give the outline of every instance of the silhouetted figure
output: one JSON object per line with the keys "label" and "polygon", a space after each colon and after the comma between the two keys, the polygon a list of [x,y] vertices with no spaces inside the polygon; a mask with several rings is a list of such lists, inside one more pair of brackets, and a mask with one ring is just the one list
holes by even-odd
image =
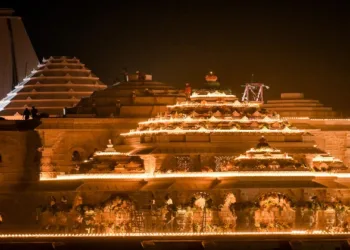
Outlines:
{"label": "silhouetted figure", "polygon": [[56,198],[54,196],[50,196],[50,200],[49,202],[50,208],[53,214],[56,214],[57,210]]}
{"label": "silhouetted figure", "polygon": [[23,116],[25,120],[29,120],[31,112],[30,112],[28,108],[26,108],[23,113]]}
{"label": "silhouetted figure", "polygon": [[116,103],[116,116],[120,116],[121,106],[120,100],[117,100]]}
{"label": "silhouetted figure", "polygon": [[31,113],[31,115],[33,119],[37,119],[38,117],[38,110],[34,107],[36,106],[32,106]]}

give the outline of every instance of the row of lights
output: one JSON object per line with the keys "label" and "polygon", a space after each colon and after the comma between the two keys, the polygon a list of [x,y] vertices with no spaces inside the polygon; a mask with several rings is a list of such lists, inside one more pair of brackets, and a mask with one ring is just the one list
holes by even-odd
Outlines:
{"label": "row of lights", "polygon": [[149,233],[95,233],[87,234],[89,233],[75,234],[37,234],[33,233],[25,234],[0,234],[0,239],[13,238],[83,238],[87,237],[91,238],[106,237],[170,237],[187,237],[210,236],[270,236],[293,236],[298,235],[313,236],[311,235],[320,236],[328,235],[335,236],[350,236],[350,232],[329,232],[317,230],[311,231],[296,230],[298,231],[282,232],[197,232],[189,232],[159,233],[155,232]]}
{"label": "row of lights", "polygon": [[303,120],[320,121],[350,121],[350,118],[318,118],[302,117],[283,117],[280,119],[287,120]]}
{"label": "row of lights", "polygon": [[150,119],[147,121],[141,122],[138,124],[143,125],[149,124],[166,123],[174,123],[181,122],[194,123],[198,123],[207,121],[224,122],[229,122],[244,123],[255,122],[268,123],[278,122],[282,121],[279,119],[275,119],[266,117],[262,119],[258,118],[259,119],[252,119],[245,117],[244,117],[237,119],[233,119],[232,117],[228,117],[224,119],[220,119],[213,116],[211,118],[205,119],[200,119],[192,118],[189,116],[185,118],[168,118],[166,119],[162,118],[154,119]]}
{"label": "row of lights", "polygon": [[239,107],[260,107],[260,105],[255,103],[238,103],[240,102],[234,103],[207,103],[203,104],[201,103],[187,102],[183,102],[185,103],[181,103],[173,105],[167,105],[167,108],[171,108],[184,107],[211,107],[222,106]]}
{"label": "row of lights", "polygon": [[197,172],[175,173],[158,173],[128,174],[81,174],[59,175],[55,177],[46,177],[42,176],[39,180],[44,181],[79,180],[90,179],[149,179],[182,178],[213,178],[236,177],[287,177],[291,178],[296,177],[304,177],[313,178],[317,177],[342,178],[350,178],[350,173],[337,173],[321,172],[299,171],[266,171],[262,172],[256,171],[243,171],[241,172]]}
{"label": "row of lights", "polygon": [[271,130],[265,127],[265,128],[258,130],[250,130],[246,129],[240,130],[235,127],[232,129],[223,130],[219,129],[210,129],[202,128],[197,130],[183,129],[179,128],[171,130],[164,129],[152,130],[139,131],[131,130],[130,132],[121,134],[123,136],[141,135],[154,134],[166,133],[167,134],[176,134],[197,133],[257,133],[284,134],[301,134],[305,132],[304,130],[294,129],[290,129],[287,127],[281,130]]}

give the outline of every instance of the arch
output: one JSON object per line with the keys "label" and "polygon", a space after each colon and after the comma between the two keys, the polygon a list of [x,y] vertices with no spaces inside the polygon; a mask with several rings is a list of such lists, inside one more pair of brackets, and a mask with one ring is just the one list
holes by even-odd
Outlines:
{"label": "arch", "polygon": [[80,162],[82,159],[80,152],[78,150],[74,150],[72,153],[72,154],[71,158],[73,162]]}
{"label": "arch", "polygon": [[71,155],[66,158],[70,159],[73,162],[84,161],[87,156],[86,149],[78,146],[77,147],[73,147],[68,150],[68,153]]}

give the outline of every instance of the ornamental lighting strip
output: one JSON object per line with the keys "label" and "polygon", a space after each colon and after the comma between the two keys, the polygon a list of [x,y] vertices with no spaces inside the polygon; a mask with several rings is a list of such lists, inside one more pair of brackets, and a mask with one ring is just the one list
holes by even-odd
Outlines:
{"label": "ornamental lighting strip", "polygon": [[111,173],[101,174],[76,174],[58,175],[55,177],[49,177],[41,176],[39,181],[53,181],[76,180],[103,179],[141,179],[150,180],[155,179],[178,178],[213,178],[236,177],[251,177],[255,178],[264,177],[286,177],[290,178],[299,177],[304,177],[313,178],[317,177],[340,178],[350,178],[350,173],[340,173],[322,172],[300,171],[243,171],[239,172],[197,172],[175,173],[160,173],[126,174],[115,174]]}
{"label": "ornamental lighting strip", "polygon": [[241,155],[237,157],[236,156],[235,160],[245,160],[247,159],[252,160],[256,159],[261,160],[274,160],[285,159],[292,160],[293,158],[287,155],[275,156],[271,156],[257,155],[251,156]]}
{"label": "ornamental lighting strip", "polygon": [[190,98],[207,97],[229,97],[236,98],[236,95],[229,94],[223,93],[221,93],[217,91],[216,91],[212,93],[210,93],[210,92],[204,95],[198,94],[197,92],[193,92],[191,96],[190,97]]}
{"label": "ornamental lighting strip", "polygon": [[319,121],[345,121],[349,122],[350,120],[350,118],[318,118],[302,117],[281,117],[281,119],[286,120],[302,120]]}
{"label": "ornamental lighting strip", "polygon": [[252,148],[246,151],[246,153],[281,153],[281,150],[272,148],[264,147],[262,148]]}
{"label": "ornamental lighting strip", "polygon": [[323,156],[318,155],[316,156],[311,160],[314,162],[326,162],[330,163],[337,162],[341,163],[342,161],[339,159],[335,158],[332,156],[327,156],[323,157]]}
{"label": "ornamental lighting strip", "polygon": [[298,235],[303,236],[343,236],[350,237],[350,232],[329,232],[318,230],[310,231],[296,230],[286,232],[197,232],[178,232],[174,233],[166,232],[136,233],[91,233],[69,234],[37,234],[33,233],[23,234],[0,234],[0,239],[15,239],[23,238],[27,239],[32,238],[100,238],[104,237],[113,238],[123,238],[130,237],[128,238],[145,237],[192,237],[215,236],[280,236],[294,236]]}
{"label": "ornamental lighting strip", "polygon": [[280,134],[278,133],[287,134],[299,134],[304,133],[304,130],[293,129],[293,130],[290,129],[286,127],[287,128],[285,128],[281,130],[272,130],[265,128],[258,130],[240,130],[236,128],[232,129],[223,130],[219,129],[211,129],[201,128],[197,130],[184,129],[178,128],[171,130],[161,129],[157,130],[153,130],[137,131],[131,130],[130,132],[120,134],[123,136],[141,135],[156,134],[162,133],[169,134],[176,134],[197,133],[264,133],[271,134],[275,133]]}
{"label": "ornamental lighting strip", "polygon": [[244,119],[241,118],[237,119],[233,119],[232,117],[228,117],[228,119],[220,119],[213,116],[211,118],[205,119],[194,119],[189,116],[185,118],[172,118],[162,119],[164,118],[149,119],[148,121],[140,122],[139,121],[139,125],[145,125],[161,123],[179,123],[181,122],[192,123],[209,122],[207,121],[214,122],[226,122],[245,123],[256,122],[267,123],[282,122],[282,120],[278,119],[269,118],[257,119],[248,119],[250,118]]}
{"label": "ornamental lighting strip", "polygon": [[99,152],[94,153],[94,155],[99,156],[129,156],[129,153],[113,152],[97,151]]}
{"label": "ornamental lighting strip", "polygon": [[183,107],[181,108],[193,107],[197,108],[198,107],[214,107],[218,106],[225,107],[229,106],[230,107],[237,107],[235,108],[242,107],[260,107],[260,104],[254,103],[204,103],[206,104],[198,103],[178,103],[180,104],[171,105],[167,105],[167,108],[174,108]]}

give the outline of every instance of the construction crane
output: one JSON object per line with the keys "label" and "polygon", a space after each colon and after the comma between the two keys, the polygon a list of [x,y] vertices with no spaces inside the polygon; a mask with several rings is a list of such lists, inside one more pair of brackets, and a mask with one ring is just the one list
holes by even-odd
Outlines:
{"label": "construction crane", "polygon": [[254,76],[252,73],[252,78],[250,83],[247,83],[244,85],[241,86],[246,88],[245,89],[242,97],[242,101],[252,101],[264,103],[263,97],[264,96],[263,94],[264,88],[269,89],[269,86],[266,85],[262,83],[253,82],[253,78]]}

